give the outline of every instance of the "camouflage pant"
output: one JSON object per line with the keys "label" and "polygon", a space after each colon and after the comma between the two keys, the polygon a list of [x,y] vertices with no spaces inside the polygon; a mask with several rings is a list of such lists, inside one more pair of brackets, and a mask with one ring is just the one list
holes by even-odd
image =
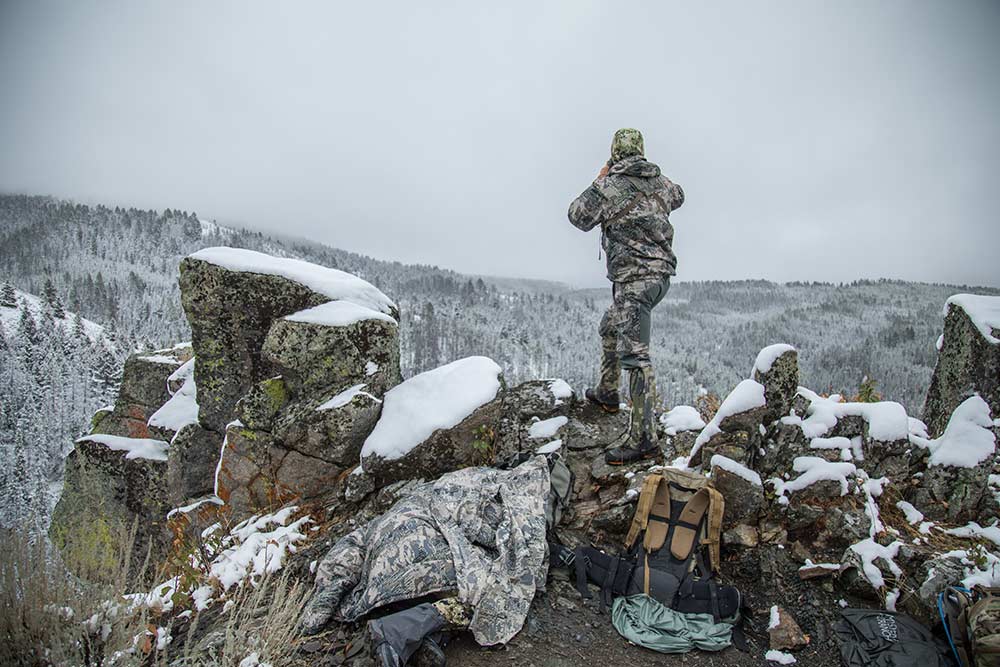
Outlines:
{"label": "camouflage pant", "polygon": [[641,434],[652,435],[652,411],[655,395],[654,376],[649,352],[651,311],[665,296],[669,287],[670,276],[661,279],[642,280],[613,284],[613,301],[601,320],[599,328],[602,344],[601,374],[598,389],[602,394],[617,393],[622,369],[629,370],[630,396],[633,404],[632,437],[637,440]]}

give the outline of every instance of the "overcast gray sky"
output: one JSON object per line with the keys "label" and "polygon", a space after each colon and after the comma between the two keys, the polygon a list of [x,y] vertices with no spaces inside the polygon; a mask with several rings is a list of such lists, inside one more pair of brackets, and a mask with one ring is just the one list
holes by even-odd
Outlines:
{"label": "overcast gray sky", "polygon": [[2,2],[0,7],[0,190],[50,194],[86,202],[196,210],[202,217],[303,236],[384,259],[433,264],[466,272],[554,279],[582,285],[603,284],[597,232],[582,234],[566,221],[567,203],[588,185],[606,158],[612,132],[621,125],[639,127],[646,136],[647,156],[685,189],[688,203],[673,215],[680,279],[845,280],[876,277],[1000,285],[1000,38],[1000,1],[677,2],[293,2]]}

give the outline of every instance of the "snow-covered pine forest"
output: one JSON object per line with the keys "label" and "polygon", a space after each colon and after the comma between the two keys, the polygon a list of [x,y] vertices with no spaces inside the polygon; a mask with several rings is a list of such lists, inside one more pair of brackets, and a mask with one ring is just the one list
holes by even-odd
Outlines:
{"label": "snow-covered pine forest", "polygon": [[[508,383],[539,377],[563,377],[579,391],[594,379],[598,355],[597,324],[610,299],[610,289],[579,289],[544,281],[463,275],[434,267],[381,261],[308,241],[224,227],[182,210],[153,211],[81,205],[45,197],[0,194],[0,281],[10,283],[0,339],[0,492],[5,500],[0,520],[28,514],[31,506],[46,507],[47,481],[59,478],[61,457],[96,409],[111,401],[123,357],[132,350],[161,348],[189,338],[176,281],[179,259],[204,246],[228,245],[299,258],[358,274],[394,298],[401,308],[402,369],[405,377],[464,356],[483,354],[503,364]],[[1000,294],[998,289],[866,279],[848,284],[812,283],[778,284],[766,281],[677,282],[654,314],[653,352],[662,402],[667,406],[692,403],[701,391],[723,393],[749,372],[742,366],[767,344],[786,341],[799,349],[803,384],[810,387],[854,394],[865,376],[875,379],[877,391],[918,415],[930,378],[945,299],[958,291]],[[60,311],[76,314],[102,326],[87,323]]]}

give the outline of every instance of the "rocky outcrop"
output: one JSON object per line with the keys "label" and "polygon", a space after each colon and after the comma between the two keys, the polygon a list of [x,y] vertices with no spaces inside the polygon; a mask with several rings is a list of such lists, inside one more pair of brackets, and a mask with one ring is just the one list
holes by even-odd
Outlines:
{"label": "rocky outcrop", "polygon": [[137,559],[149,548],[154,558],[160,556],[167,543],[163,530],[166,512],[171,508],[167,469],[167,444],[176,433],[164,427],[149,426],[149,420],[171,397],[168,379],[191,358],[192,350],[187,344],[168,349],[134,354],[126,360],[118,398],[111,410],[101,410],[95,415],[91,435],[80,439],[66,459],[63,492],[53,514],[50,531],[53,541],[67,553],[86,554],[90,562],[116,557],[124,536],[135,524],[136,532],[133,554]]}
{"label": "rocky outcrop", "polygon": [[445,472],[475,464],[493,463],[496,458],[497,430],[502,413],[504,385],[501,368],[493,361],[484,357],[469,357],[410,378],[385,394],[382,415],[361,449],[361,459],[364,473],[378,479],[380,484],[419,477],[434,478]]}
{"label": "rocky outcrop", "polygon": [[[288,362],[287,370],[304,372],[301,362],[306,350],[296,352],[281,344],[298,329],[294,327],[280,327],[270,349],[279,356],[261,354],[272,325],[282,318],[334,300],[343,300],[382,315],[397,319],[399,312],[389,299],[368,283],[348,274],[294,260],[272,257],[251,251],[228,248],[208,248],[185,258],[180,264],[180,282],[183,307],[192,331],[192,344],[199,361],[196,370],[196,381],[201,393],[199,418],[204,427],[222,433],[233,418],[236,404],[256,383],[279,374],[274,364],[279,358]],[[313,340],[320,346],[316,352],[327,355],[321,359],[313,358],[317,371],[332,384],[338,360],[330,356],[338,347],[334,341]]]}
{"label": "rocky outcrop", "polygon": [[938,358],[924,406],[923,419],[931,436],[936,437],[942,434],[954,410],[971,395],[977,394],[985,400],[994,416],[1000,415],[1000,297],[960,294],[950,298],[945,306],[944,332],[939,342]]}
{"label": "rocky outcrop", "polygon": [[111,411],[98,411],[92,425],[92,432],[126,437],[141,438],[156,437],[169,439],[169,435],[163,431],[150,430],[149,419],[171,396],[168,386],[168,378],[193,356],[191,345],[183,344],[168,349],[132,354],[125,361],[119,395]]}
{"label": "rocky outcrop", "polygon": [[215,493],[238,515],[296,498],[307,500],[331,491],[348,470],[356,466],[363,442],[380,418],[382,395],[400,381],[397,309],[393,303],[373,286],[344,272],[245,251],[222,248],[198,252],[181,263],[182,296],[193,334],[201,427],[217,436],[211,451],[189,452],[192,459],[217,461],[213,484]]}

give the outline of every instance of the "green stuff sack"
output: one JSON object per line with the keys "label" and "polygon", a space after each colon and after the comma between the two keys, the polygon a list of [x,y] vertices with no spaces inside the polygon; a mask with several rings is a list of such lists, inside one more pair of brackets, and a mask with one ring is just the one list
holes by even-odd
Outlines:
{"label": "green stuff sack", "polygon": [[973,663],[976,667],[1000,667],[1000,588],[991,588],[976,586],[973,590],[973,597],[975,601],[967,610],[967,627],[969,639],[972,647]]}
{"label": "green stuff sack", "polygon": [[732,643],[733,626],[739,616],[716,623],[712,614],[682,613],[672,610],[649,596],[639,594],[615,599],[612,606],[612,622],[617,631],[630,642],[661,653],[684,653],[696,648],[707,651],[720,651]]}

